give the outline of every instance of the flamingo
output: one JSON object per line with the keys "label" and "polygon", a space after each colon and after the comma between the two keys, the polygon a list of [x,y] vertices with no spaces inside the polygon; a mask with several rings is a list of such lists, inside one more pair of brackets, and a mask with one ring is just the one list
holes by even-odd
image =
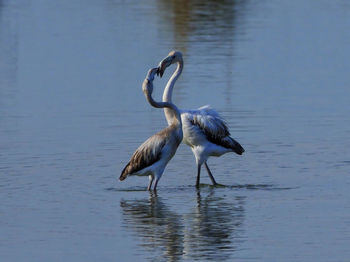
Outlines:
{"label": "flamingo", "polygon": [[[194,110],[180,110],[183,132],[183,142],[189,146],[190,146],[195,157],[197,168],[197,172],[196,187],[199,187],[201,167],[203,163],[214,186],[217,184],[207,163],[207,159],[211,156],[215,156],[218,157],[229,152],[234,152],[240,156],[245,150],[237,141],[230,136],[229,130],[223,118],[213,109],[208,106],[204,106]],[[171,82],[176,80],[181,75],[183,68],[183,62],[182,53],[178,51],[171,51],[159,64],[159,68],[158,73],[161,78],[166,68],[175,63],[177,64],[177,68],[169,80],[164,90],[163,97],[163,102],[167,102],[171,103],[172,99],[173,86]],[[170,123],[174,116],[174,112],[168,108],[164,108],[164,112],[168,123]]]}
{"label": "flamingo", "polygon": [[[152,97],[154,76],[158,73],[158,68],[154,68],[149,70],[142,86],[143,91],[147,100],[153,107],[160,108],[168,108],[172,113],[172,118],[168,120],[169,126],[147,139],[133,154],[129,162],[122,171],[119,179],[122,181],[129,176],[137,175],[138,176],[149,176],[149,184],[147,189],[150,190],[155,177],[154,191],[156,191],[158,182],[162,175],[167,164],[175,154],[177,149],[183,138],[182,123],[178,108],[170,102],[155,102]],[[175,85],[175,81],[171,84]]]}

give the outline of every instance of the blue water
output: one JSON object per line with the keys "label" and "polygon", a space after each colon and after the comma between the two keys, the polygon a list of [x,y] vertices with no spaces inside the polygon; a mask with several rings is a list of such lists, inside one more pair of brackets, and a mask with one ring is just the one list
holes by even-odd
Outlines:
{"label": "blue water", "polygon": [[[278,1],[120,1],[14,1],[0,1],[0,247],[1,261],[314,261],[349,261],[350,257],[350,99],[350,4],[344,0]],[[247,150],[242,156],[228,154],[208,161],[216,180],[224,186],[213,188],[203,168],[200,190],[195,189],[196,169],[193,155],[187,146],[181,145],[160,180],[157,194],[145,191],[149,179],[136,177],[119,182],[117,178],[133,152],[144,140],[167,125],[162,111],[149,106],[141,90],[141,84],[148,69],[157,65],[174,48],[183,52],[185,68],[174,90],[173,100],[179,108],[190,109],[209,104],[220,112],[227,122],[232,134]],[[169,68],[162,80],[156,79],[154,96],[158,101],[173,68]]]}

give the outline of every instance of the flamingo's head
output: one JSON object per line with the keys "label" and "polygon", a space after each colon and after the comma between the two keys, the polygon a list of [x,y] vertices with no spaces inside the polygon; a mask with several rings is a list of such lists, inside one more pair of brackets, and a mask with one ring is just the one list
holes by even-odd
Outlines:
{"label": "flamingo's head", "polygon": [[151,95],[153,91],[153,81],[156,74],[159,74],[159,68],[157,67],[149,70],[144,81],[143,82],[142,88],[144,93],[148,92]]}
{"label": "flamingo's head", "polygon": [[162,77],[166,68],[173,64],[177,62],[183,62],[182,53],[178,51],[171,51],[168,55],[168,56],[163,59],[159,64],[158,69],[159,67],[157,74],[158,75],[161,77]]}

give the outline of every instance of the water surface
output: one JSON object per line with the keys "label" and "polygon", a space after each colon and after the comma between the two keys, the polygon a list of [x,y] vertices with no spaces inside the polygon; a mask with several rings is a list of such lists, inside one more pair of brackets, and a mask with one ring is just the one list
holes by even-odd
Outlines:
{"label": "water surface", "polygon": [[[350,51],[350,6],[347,1],[205,1],[122,1],[14,1],[0,1],[0,253],[4,261],[291,261],[349,261],[350,226],[350,150],[349,86]],[[133,152],[148,137],[166,126],[163,110],[153,109],[147,104],[141,90],[141,83],[148,69],[156,65],[171,49],[183,51],[185,67],[174,91],[173,99],[179,108],[196,108],[209,103],[226,118],[232,134],[246,149],[243,156],[228,154],[208,161],[216,180],[223,186],[212,188],[203,168],[201,189],[195,190],[196,169],[193,155],[188,147],[182,145],[165,170],[157,194],[146,191],[147,178],[130,178],[121,183],[116,180]],[[161,80],[155,81],[155,98],[160,99],[163,88],[171,73],[171,68]]]}

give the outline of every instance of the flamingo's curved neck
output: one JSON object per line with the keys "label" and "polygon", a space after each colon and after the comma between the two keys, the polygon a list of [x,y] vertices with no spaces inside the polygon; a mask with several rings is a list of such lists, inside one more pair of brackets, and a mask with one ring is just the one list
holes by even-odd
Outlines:
{"label": "flamingo's curved neck", "polygon": [[159,102],[155,101],[149,92],[148,89],[145,89],[145,95],[148,102],[154,107],[159,108],[163,108],[169,110],[170,114],[171,112],[171,118],[170,116],[168,120],[167,118],[168,124],[168,125],[172,125],[174,124],[177,126],[181,126],[182,124],[181,118],[179,110],[173,103],[169,102]]}
{"label": "flamingo's curved neck", "polygon": [[[163,102],[168,102],[172,103],[172,94],[174,85],[178,78],[181,74],[183,69],[183,61],[181,60],[177,62],[177,67],[175,71],[170,78],[169,81],[168,81],[163,93]],[[166,117],[168,124],[171,124],[173,120],[174,116],[174,111],[168,108],[164,108],[165,117]]]}

